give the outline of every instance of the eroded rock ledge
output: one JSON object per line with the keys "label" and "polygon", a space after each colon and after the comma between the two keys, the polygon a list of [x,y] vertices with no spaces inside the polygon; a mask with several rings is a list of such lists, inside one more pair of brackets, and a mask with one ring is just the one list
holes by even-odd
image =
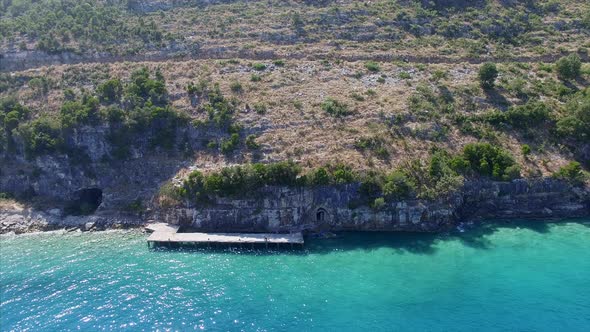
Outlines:
{"label": "eroded rock ledge", "polygon": [[527,180],[521,179],[510,182],[478,181],[467,182],[462,191],[436,201],[408,200],[389,202],[377,210],[361,203],[358,184],[306,188],[267,187],[244,198],[218,198],[208,204],[188,205],[165,208],[152,206],[140,215],[114,210],[100,209],[92,216],[66,216],[61,209],[36,210],[25,207],[3,207],[0,211],[0,233],[15,232],[19,233],[64,228],[76,228],[84,230],[136,227],[152,221],[167,222],[205,231],[285,232],[302,230],[407,231],[436,232],[448,230],[465,221],[504,218],[531,219],[554,219],[590,216],[590,188],[574,187],[565,182],[549,178]]}
{"label": "eroded rock ledge", "polygon": [[581,217],[590,215],[590,188],[575,188],[564,182],[549,178],[530,180],[521,179],[510,182],[478,181],[468,182],[462,191],[436,201],[410,200],[390,202],[378,209],[357,203],[362,201],[359,191],[359,184],[302,188],[267,187],[254,194],[242,199],[219,198],[210,204],[198,206],[194,205],[156,210],[152,217],[157,220],[180,224],[207,231],[288,231],[314,229],[369,231],[424,231],[429,232],[444,231],[465,220],[502,218],[558,218]]}

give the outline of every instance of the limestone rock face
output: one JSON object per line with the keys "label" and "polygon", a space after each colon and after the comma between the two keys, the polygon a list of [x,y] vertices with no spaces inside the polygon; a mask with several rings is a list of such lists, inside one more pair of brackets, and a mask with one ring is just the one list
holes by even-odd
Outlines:
{"label": "limestone rock face", "polygon": [[537,180],[517,180],[510,182],[479,181],[467,182],[462,192],[440,201],[407,200],[387,203],[385,207],[375,210],[365,205],[354,206],[361,199],[358,184],[304,188],[267,187],[246,198],[219,198],[205,205],[195,205],[179,208],[156,210],[154,219],[164,220],[207,231],[291,231],[327,229],[337,231],[349,230],[372,231],[422,231],[429,232],[442,231],[450,228],[460,221],[488,218],[558,218],[584,216],[590,215],[590,189],[573,188],[566,183],[552,179],[539,179]]}
{"label": "limestone rock face", "polygon": [[[146,136],[140,135],[131,142],[125,142],[129,147],[129,158],[121,159],[114,153],[115,147],[109,139],[112,128],[103,124],[102,126],[86,126],[74,129],[71,135],[67,136],[65,144],[68,149],[75,152],[67,154],[56,153],[38,156],[32,159],[25,158],[23,142],[16,141],[16,156],[5,158],[0,166],[0,192],[7,192],[17,197],[27,198],[37,196],[56,201],[71,201],[79,190],[87,188],[96,188],[102,191],[102,209],[116,209],[129,204],[137,199],[148,200],[155,194],[163,182],[175,176],[180,169],[190,165],[190,160],[183,157],[182,152],[150,148],[150,144]],[[220,129],[187,127],[178,129],[176,136],[178,142],[177,147],[186,137],[190,149],[195,150],[202,149],[208,140],[225,135]]]}
{"label": "limestone rock face", "polygon": [[[0,210],[0,231],[40,229],[55,227],[75,227],[92,228],[86,223],[94,223],[94,228],[106,225],[127,223],[125,212],[133,202],[140,201],[149,209],[142,215],[144,220],[149,219],[211,231],[293,231],[313,229],[381,231],[443,231],[464,220],[491,218],[564,218],[590,215],[589,189],[573,187],[565,182],[547,178],[507,182],[481,181],[467,181],[461,190],[448,197],[434,201],[416,200],[390,201],[378,209],[368,207],[374,198],[368,199],[360,194],[360,183],[299,188],[281,187],[266,187],[240,198],[218,197],[205,204],[197,205],[187,202],[173,208],[164,208],[150,203],[164,182],[171,179],[183,168],[192,166],[192,161],[177,151],[169,151],[149,148],[149,143],[143,135],[130,144],[130,157],[119,161],[113,153],[114,147],[108,139],[111,129],[107,126],[77,128],[68,138],[65,144],[77,154],[51,154],[29,159],[24,158],[22,142],[16,142],[16,157],[4,159],[0,172],[0,192],[7,192],[18,197],[41,197],[52,205],[44,211],[29,210],[12,213]],[[193,151],[203,148],[210,139],[218,139],[225,134],[213,129],[188,127],[179,129],[176,138],[186,140]],[[99,204],[95,215],[88,217],[67,216],[67,203],[80,203],[88,197]],[[138,222],[132,215],[131,220]]]}

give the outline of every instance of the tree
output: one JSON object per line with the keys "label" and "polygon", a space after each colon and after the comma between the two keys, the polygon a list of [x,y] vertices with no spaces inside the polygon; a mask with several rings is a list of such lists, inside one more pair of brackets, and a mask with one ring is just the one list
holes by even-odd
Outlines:
{"label": "tree", "polygon": [[311,185],[328,185],[331,181],[330,176],[328,172],[324,167],[319,167],[321,168],[318,168],[313,172],[309,175],[309,180]]}
{"label": "tree", "polygon": [[415,190],[415,187],[411,180],[404,173],[400,171],[394,171],[386,177],[385,182],[383,185],[383,193],[386,197],[394,199],[401,199],[408,198],[413,190]]}
{"label": "tree", "polygon": [[20,114],[16,111],[12,111],[8,113],[7,113],[4,120],[4,124],[7,131],[9,132],[17,127],[19,123],[20,118]]}
{"label": "tree", "polygon": [[557,61],[556,65],[557,73],[560,78],[565,80],[574,79],[580,76],[581,70],[581,61],[580,57],[576,54],[572,54],[561,58]]}
{"label": "tree", "polygon": [[581,141],[588,141],[590,138],[590,89],[586,89],[578,93],[567,103],[566,108],[567,115],[557,121],[557,133],[563,137],[569,137]]}
{"label": "tree", "polygon": [[99,97],[102,102],[112,103],[117,102],[121,99],[121,97],[123,90],[123,86],[121,80],[117,79],[111,79],[101,84],[97,88],[97,92]]}
{"label": "tree", "polygon": [[28,84],[30,88],[34,91],[35,95],[39,96],[43,96],[47,94],[49,89],[49,83],[47,78],[45,77],[36,77],[29,80]]}
{"label": "tree", "polygon": [[485,89],[490,89],[494,87],[496,79],[498,75],[498,71],[496,65],[493,63],[489,62],[485,63],[480,67],[478,75],[480,82],[481,86]]}

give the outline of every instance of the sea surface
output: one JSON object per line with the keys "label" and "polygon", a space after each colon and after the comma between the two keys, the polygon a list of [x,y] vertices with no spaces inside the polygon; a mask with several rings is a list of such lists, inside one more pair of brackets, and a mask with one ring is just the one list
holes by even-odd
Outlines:
{"label": "sea surface", "polygon": [[310,240],[304,251],[148,250],[145,235],[137,231],[0,236],[0,331],[200,330],[221,331],[557,331],[590,331],[590,219],[557,223],[497,222],[455,234],[345,233],[338,239]]}

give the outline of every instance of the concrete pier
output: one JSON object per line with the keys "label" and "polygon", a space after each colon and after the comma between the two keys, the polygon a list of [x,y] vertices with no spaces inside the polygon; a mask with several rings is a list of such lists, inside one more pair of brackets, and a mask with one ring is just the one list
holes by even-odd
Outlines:
{"label": "concrete pier", "polygon": [[154,232],[147,238],[148,246],[152,246],[158,244],[192,244],[196,245],[200,244],[215,245],[221,244],[233,246],[248,245],[263,245],[266,247],[272,245],[278,248],[285,245],[292,247],[296,245],[302,247],[304,244],[304,239],[301,232],[286,234],[262,233],[178,233],[179,226],[164,224],[152,224],[145,228]]}

